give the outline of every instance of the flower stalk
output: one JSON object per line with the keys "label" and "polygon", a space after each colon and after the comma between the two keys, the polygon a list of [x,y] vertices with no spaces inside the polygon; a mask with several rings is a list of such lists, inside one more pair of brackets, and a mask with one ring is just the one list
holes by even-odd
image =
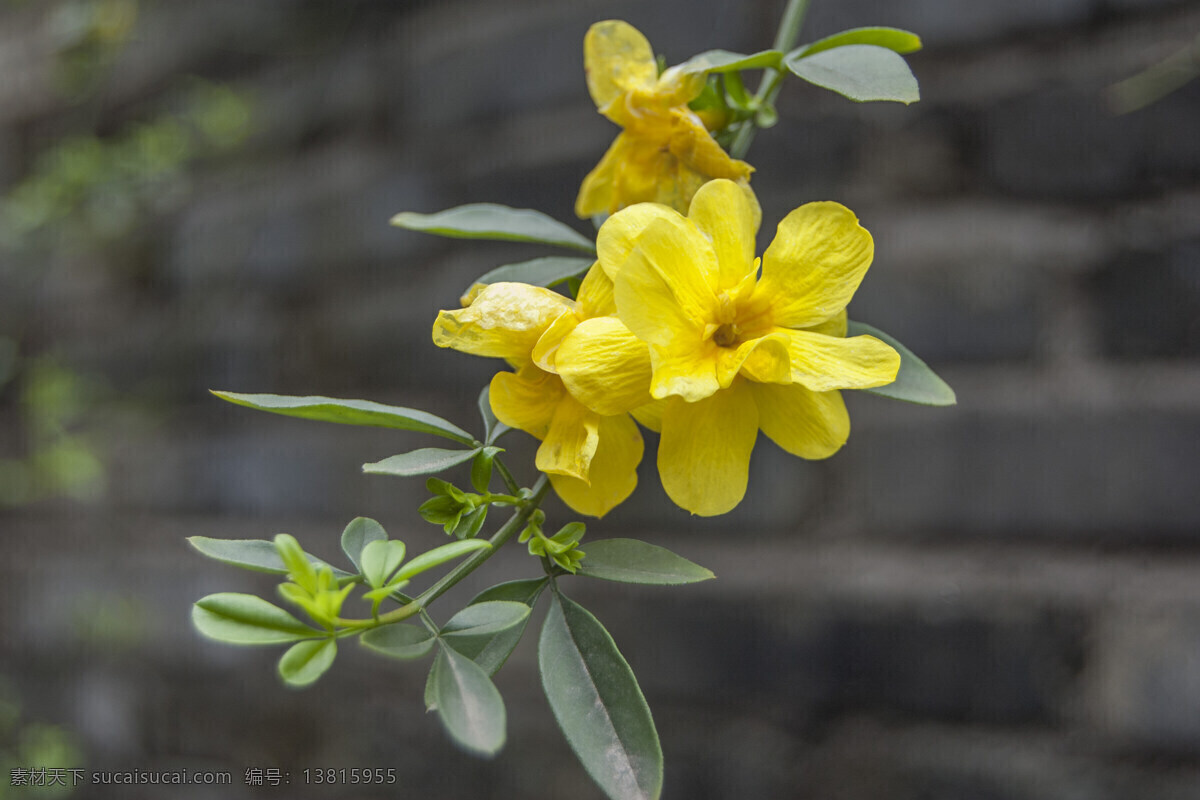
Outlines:
{"label": "flower stalk", "polygon": [[[794,48],[809,7],[810,0],[789,0],[784,12],[773,46],[775,50],[785,53]],[[767,68],[764,73],[754,99],[756,108],[771,107],[781,87],[784,76],[783,71]],[[757,115],[745,122],[737,134],[730,148],[731,158],[740,159],[745,157],[759,127]]]}

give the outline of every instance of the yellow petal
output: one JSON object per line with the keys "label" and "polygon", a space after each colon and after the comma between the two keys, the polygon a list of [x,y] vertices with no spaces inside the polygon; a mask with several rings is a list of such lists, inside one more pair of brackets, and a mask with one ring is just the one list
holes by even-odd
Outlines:
{"label": "yellow petal", "polygon": [[749,163],[731,158],[713,138],[697,115],[685,106],[671,110],[671,130],[668,147],[671,153],[691,170],[710,179],[724,178],[732,180],[748,180],[753,170]]}
{"label": "yellow petal", "polygon": [[848,328],[848,320],[847,311],[843,310],[824,322],[814,326],[804,329],[811,332],[836,337],[845,338]]}
{"label": "yellow petal", "polygon": [[637,408],[630,412],[636,421],[653,432],[661,432],[662,420],[663,413],[671,401],[667,399],[653,401]]}
{"label": "yellow petal", "polygon": [[650,347],[650,360],[652,371],[650,394],[655,400],[677,395],[690,403],[710,396],[721,388],[718,376],[718,367],[722,350],[709,339],[696,338],[690,341],[682,340],[668,347]]}
{"label": "yellow petal", "polygon": [[648,131],[636,134],[628,129],[621,135],[627,137],[628,145],[624,148],[623,157],[615,172],[611,212],[642,202],[661,202],[663,196],[673,197],[675,193],[675,174],[677,159],[663,147],[670,134],[659,131],[651,124]]}
{"label": "yellow petal", "polygon": [[549,325],[536,342],[531,353],[531,359],[537,367],[547,372],[557,373],[556,361],[557,351],[562,341],[577,325],[579,321],[575,313],[564,313],[557,318]]}
{"label": "yellow petal", "polygon": [[615,315],[616,311],[613,283],[597,261],[589,270],[583,279],[576,297],[576,302],[578,306],[578,313],[581,319],[588,319],[598,317]]}
{"label": "yellow petal", "polygon": [[718,302],[713,290],[717,271],[716,256],[708,239],[687,218],[674,214],[653,220],[638,234],[633,248],[614,280],[618,316],[634,334],[650,344],[665,346],[677,341],[696,339],[717,316]]}
{"label": "yellow petal", "polygon": [[811,327],[829,319],[843,310],[862,280],[873,258],[873,240],[849,209],[835,202],[807,203],[793,211],[779,224],[776,236],[764,255],[761,278],[752,299],[765,298],[769,301],[775,324],[791,328]]}
{"label": "yellow petal", "polygon": [[816,460],[829,457],[842,447],[850,433],[850,420],[843,400],[839,391],[814,392],[798,384],[787,385],[751,384],[759,416],[759,424],[763,432],[784,450],[799,457]]}
{"label": "yellow petal", "polygon": [[638,339],[616,317],[600,317],[582,322],[560,343],[555,359],[555,365],[565,386],[572,396],[597,413],[608,415],[622,413],[650,401],[649,391],[651,375],[650,355],[644,342]]}
{"label": "yellow petal", "polygon": [[537,452],[535,463],[538,470],[550,474],[562,474],[588,482],[589,468],[596,450],[599,438],[598,425],[599,416],[585,408],[569,396],[564,394],[557,405],[546,436]]}
{"label": "yellow petal", "polygon": [[489,285],[478,294],[468,308],[440,312],[433,326],[433,342],[440,347],[447,347],[475,355],[515,359],[527,359],[538,339],[554,319],[573,308],[570,300],[548,289],[517,283],[502,282]]}
{"label": "yellow petal", "polygon": [[660,478],[668,495],[677,505],[702,516],[722,514],[732,510],[743,498],[747,484],[750,457],[758,431],[758,414],[754,398],[745,381],[740,381],[732,387],[697,403],[689,403],[677,398],[672,399],[663,416],[658,458]]}
{"label": "yellow petal", "polygon": [[662,74],[658,76],[653,89],[653,93],[664,105],[679,106],[684,106],[703,92],[707,81],[707,75],[702,72],[683,72],[677,65],[664,70]]}
{"label": "yellow petal", "polygon": [[589,474],[590,484],[576,478],[550,473],[551,484],[566,504],[576,511],[586,515],[600,517],[625,500],[634,490],[637,484],[637,467],[643,455],[643,442],[639,431],[628,415],[598,417],[597,428],[599,441],[590,465]]}
{"label": "yellow petal", "polygon": [[652,86],[657,77],[657,66],[651,45],[639,31],[624,21],[608,20],[595,23],[589,28],[584,41],[584,60],[589,91],[598,108],[602,110],[633,88]]}
{"label": "yellow petal", "polygon": [[847,338],[833,337],[807,331],[775,329],[787,338],[793,381],[814,391],[821,392],[837,389],[859,389],[885,385],[894,381],[900,365],[900,356],[893,348],[875,337],[864,335]]}
{"label": "yellow petal", "polygon": [[736,348],[720,348],[717,367],[717,380],[722,388],[728,388],[740,371],[755,381],[774,383],[791,383],[790,356],[788,350],[788,337],[777,333],[744,342]]}
{"label": "yellow petal", "polygon": [[615,210],[613,200],[614,183],[617,169],[623,160],[624,154],[628,147],[628,136],[620,133],[598,163],[585,178],[581,185],[575,204],[575,212],[578,217],[589,218],[598,214],[610,213]]}
{"label": "yellow petal", "polygon": [[726,180],[713,180],[703,185],[696,193],[691,202],[687,217],[711,240],[719,266],[718,291],[727,291],[737,286],[747,275],[755,270],[755,238],[762,213],[756,201],[734,182]]}
{"label": "yellow petal", "polygon": [[541,440],[547,435],[552,420],[560,402],[566,395],[560,380],[555,376],[542,371],[531,365],[527,365],[518,372],[500,372],[495,375],[490,384],[489,397],[492,411],[501,422],[513,428],[520,429]]}
{"label": "yellow petal", "polygon": [[613,280],[636,245],[637,238],[646,227],[655,220],[662,219],[673,222],[678,215],[670,209],[654,203],[640,203],[625,208],[613,214],[600,228],[597,235],[597,246],[598,262],[609,278]]}

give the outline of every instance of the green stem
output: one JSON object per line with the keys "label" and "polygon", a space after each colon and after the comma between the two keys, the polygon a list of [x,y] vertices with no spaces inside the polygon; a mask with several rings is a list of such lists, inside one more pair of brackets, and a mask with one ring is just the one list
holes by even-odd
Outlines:
{"label": "green stem", "polygon": [[[775,50],[785,53],[794,48],[811,0],[789,0],[784,12],[773,46]],[[781,87],[785,72],[768,67],[764,73],[755,97],[756,104],[759,107],[772,105]],[[744,158],[758,129],[756,118],[752,117],[744,122],[737,134],[730,149],[730,155],[735,158]]]}

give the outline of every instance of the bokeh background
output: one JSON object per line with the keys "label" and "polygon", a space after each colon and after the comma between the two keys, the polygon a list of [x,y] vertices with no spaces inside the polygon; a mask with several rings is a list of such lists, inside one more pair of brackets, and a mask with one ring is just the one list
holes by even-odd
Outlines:
{"label": "bokeh background", "polygon": [[[291,0],[5,0],[0,3],[0,610],[0,796],[22,796],[8,785],[11,766],[230,770],[233,786],[170,790],[175,798],[599,798],[559,737],[539,689],[531,635],[497,678],[508,703],[510,744],[490,763],[458,753],[421,706],[423,669],[349,648],[315,689],[289,691],[274,676],[275,649],[240,649],[201,641],[187,621],[191,602],[212,591],[271,591],[272,581],[204,560],[187,547],[187,535],[264,539],[284,530],[332,560],[345,522],[370,515],[415,549],[435,546],[443,534],[415,517],[422,482],[361,475],[358,466],[429,442],[411,434],[308,423],[226,406],[206,389],[359,397],[429,409],[472,427],[476,393],[498,365],[432,347],[429,324],[482,271],[545,252],[522,246],[441,240],[389,227],[390,215],[484,200],[540,209],[568,221],[578,184],[616,133],[586,95],[580,42],[590,22],[619,16],[642,30],[671,64],[713,47],[750,52],[770,46],[781,0],[326,2]],[[1013,0],[1009,2],[814,0],[802,40],[861,25],[894,25],[921,33],[927,48],[910,58],[924,97],[917,105],[858,105],[792,80],[779,98],[780,126],[760,133],[750,154],[770,240],[775,221],[804,200],[837,199],[853,208],[877,240],[877,259],[850,313],[898,336],[956,386],[959,406],[937,410],[854,396],[850,443],[829,462],[803,463],[760,441],[745,502],[726,518],[694,519],[665,501],[648,454],[638,494],[588,534],[648,538],[715,569],[718,581],[671,590],[571,581],[566,590],[604,619],[641,679],[664,741],[668,798],[811,798],[815,800],[1200,799],[1200,80],[1128,114],[1116,114],[1105,88],[1199,41],[1200,3],[1169,0]],[[303,768],[396,767],[401,782],[387,789],[303,786]],[[485,583],[538,572],[516,547],[496,559]],[[78,798],[164,798],[162,788],[82,786]],[[248,768],[288,770],[289,787],[244,786]]]}

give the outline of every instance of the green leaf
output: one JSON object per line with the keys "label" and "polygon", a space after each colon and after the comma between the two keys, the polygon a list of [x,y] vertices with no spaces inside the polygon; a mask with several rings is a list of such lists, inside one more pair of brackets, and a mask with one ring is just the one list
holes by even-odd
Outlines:
{"label": "green leaf", "polygon": [[332,666],[337,653],[336,639],[327,638],[322,640],[301,642],[294,645],[285,652],[278,662],[278,670],[281,677],[285,682],[294,687],[303,687],[313,683]]}
{"label": "green leaf", "polygon": [[372,541],[386,541],[388,537],[383,527],[375,520],[363,517],[357,517],[348,524],[344,530],[341,539],[342,550],[358,570],[362,572],[361,554],[364,547]]}
{"label": "green leaf", "polygon": [[324,633],[304,624],[284,610],[255,595],[236,593],[219,593],[204,597],[195,603],[192,612],[192,621],[199,632],[213,639],[234,644],[276,644],[318,636]]}
{"label": "green leaf", "polygon": [[922,46],[920,36],[905,30],[888,27],[862,27],[847,30],[834,34],[798,48],[788,54],[788,58],[809,56],[816,53],[849,45],[872,45],[879,46],[900,54],[906,54],[920,50]]}
{"label": "green leaf", "polygon": [[901,355],[901,365],[895,381],[887,385],[864,390],[871,393],[891,398],[924,405],[945,406],[957,404],[954,390],[919,358],[906,347],[890,335],[864,323],[848,321],[847,336],[871,335],[892,346]]}
{"label": "green leaf", "polygon": [[365,474],[382,474],[406,477],[425,475],[441,472],[473,458],[479,450],[452,450],[436,448],[424,448],[390,457],[378,462],[363,464],[362,469]]}
{"label": "green leaf", "polygon": [[524,622],[530,614],[530,607],[524,603],[512,601],[494,600],[469,605],[454,615],[441,629],[442,637],[462,639],[480,637],[489,637],[508,630]]}
{"label": "green leaf", "polygon": [[491,480],[494,459],[497,454],[503,451],[500,447],[488,446],[478,451],[472,463],[471,474],[472,485],[479,493],[486,493]]}
{"label": "green leaf", "polygon": [[395,658],[409,660],[423,657],[432,650],[435,640],[434,635],[427,629],[409,624],[391,624],[372,629],[358,637],[361,644],[381,654]]}
{"label": "green leaf", "polygon": [[547,577],[509,581],[495,585],[483,591],[471,600],[469,605],[473,605],[493,601],[505,601],[518,602],[532,607],[549,581]]}
{"label": "green leaf", "polygon": [[373,588],[381,588],[387,581],[389,576],[397,570],[403,561],[406,552],[406,548],[403,542],[394,540],[390,541],[383,541],[377,540],[369,543],[363,548],[361,556],[362,562],[362,575]]}
{"label": "green leaf", "polygon": [[468,445],[474,445],[474,437],[446,420],[423,411],[361,400],[348,400],[314,396],[297,397],[268,394],[242,394],[213,390],[214,395],[234,404],[282,415],[341,424],[390,428],[433,434]]}
{"label": "green leaf", "polygon": [[424,571],[474,551],[490,549],[491,545],[486,540],[472,539],[468,539],[443,545],[420,555],[410,561],[393,576],[393,580],[408,579]]}
{"label": "green leaf", "polygon": [[[249,539],[219,539],[193,535],[186,540],[201,554],[226,564],[268,574],[286,574],[287,570],[273,542],[265,540]],[[352,574],[334,567],[330,567],[339,580],[351,578]],[[331,566],[319,558],[308,554],[308,558],[314,566]]]}
{"label": "green leaf", "polygon": [[476,279],[476,283],[489,284],[503,282],[519,282],[537,286],[550,287],[588,270],[595,261],[591,258],[549,256],[503,265],[488,272]]}
{"label": "green leaf", "polygon": [[664,548],[634,539],[617,538],[587,542],[587,553],[578,570],[579,575],[626,583],[673,585],[692,583],[711,579],[716,576],[709,570]]}
{"label": "green leaf", "polygon": [[504,746],[506,735],[506,712],[501,696],[485,671],[473,661],[447,646],[441,646],[432,675],[434,697],[438,713],[450,737],[467,750],[486,756],[494,755]]}
{"label": "green leaf", "polygon": [[725,72],[741,70],[779,67],[783,54],[777,50],[767,50],[748,55],[717,49],[700,53],[677,67],[683,73],[716,72]]}
{"label": "green leaf", "polygon": [[606,630],[591,613],[556,592],[542,631],[538,652],[540,673],[545,693],[561,730],[590,776],[612,800],[658,799],[663,783],[663,755],[651,713],[633,673]]}
{"label": "green leaf", "polygon": [[[502,630],[490,636],[465,637],[459,636],[447,636],[445,642],[473,660],[491,675],[495,674],[503,665],[518,644],[528,623],[528,612],[517,625]],[[548,582],[546,578],[506,582],[490,588],[477,595],[467,607],[495,602],[519,603],[531,609]]]}
{"label": "green leaf", "polygon": [[424,701],[427,712],[437,710],[437,675],[440,659],[434,657],[429,671],[424,691]]}
{"label": "green leaf", "polygon": [[879,101],[894,101],[908,104],[919,100],[919,90],[917,82],[905,60],[892,50],[873,45],[854,44],[823,51],[809,56],[802,55],[786,57],[785,63],[792,73],[809,82],[838,93],[856,102]]}
{"label": "green leaf", "polygon": [[490,385],[484,385],[477,400],[477,406],[485,428],[484,443],[491,444],[498,434],[494,433],[499,426],[508,429],[496,417],[491,407],[490,400]]}
{"label": "green leaf", "polygon": [[390,224],[404,228],[454,238],[485,239],[541,243],[594,253],[594,243],[564,224],[538,211],[527,209],[515,209],[507,206],[489,203],[475,203],[430,214],[404,212],[394,215]]}

